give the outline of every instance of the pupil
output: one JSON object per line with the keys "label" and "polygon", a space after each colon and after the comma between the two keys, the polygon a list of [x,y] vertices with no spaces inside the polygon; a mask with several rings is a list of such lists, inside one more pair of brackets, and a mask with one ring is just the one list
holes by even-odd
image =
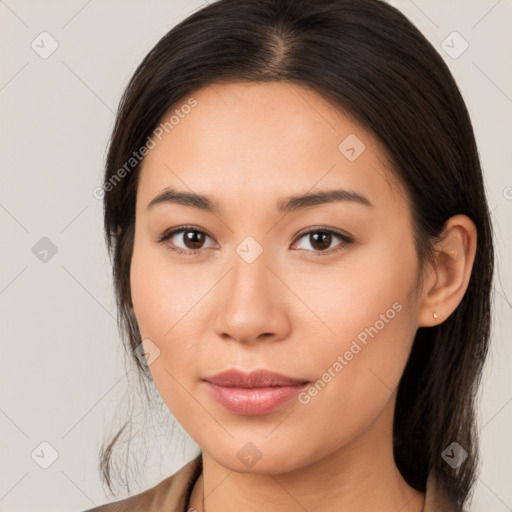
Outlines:
{"label": "pupil", "polygon": [[204,234],[199,232],[193,231],[188,231],[184,233],[186,233],[185,240],[185,244],[188,248],[193,249],[197,249],[201,247],[201,246],[204,242]]}
{"label": "pupil", "polygon": [[316,243],[317,244],[316,248],[321,249],[325,249],[329,247],[331,242],[331,238],[332,238],[330,233],[322,232],[319,233],[317,233],[310,235],[314,241],[315,242],[311,244],[314,248]]}

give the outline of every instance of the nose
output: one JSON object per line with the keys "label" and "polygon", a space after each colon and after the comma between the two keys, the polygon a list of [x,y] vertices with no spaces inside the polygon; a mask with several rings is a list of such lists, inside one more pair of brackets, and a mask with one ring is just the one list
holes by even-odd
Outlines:
{"label": "nose", "polygon": [[276,276],[276,269],[270,269],[267,265],[267,260],[264,253],[254,261],[249,263],[236,255],[232,270],[224,280],[220,293],[215,324],[215,330],[218,336],[226,340],[233,340],[245,344],[254,344],[265,340],[270,341],[277,341],[287,337],[291,328],[286,302],[286,287]]}

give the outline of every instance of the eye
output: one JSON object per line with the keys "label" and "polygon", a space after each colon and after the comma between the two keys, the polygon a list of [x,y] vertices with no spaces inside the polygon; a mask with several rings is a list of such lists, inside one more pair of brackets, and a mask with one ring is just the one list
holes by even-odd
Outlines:
{"label": "eye", "polygon": [[[305,247],[305,250],[311,250],[319,255],[324,255],[321,253],[330,254],[339,251],[353,243],[353,239],[346,235],[330,229],[322,228],[314,228],[302,234],[299,239],[305,238],[309,247]],[[330,246],[335,239],[342,240],[339,244],[333,248]]]}
{"label": "eye", "polygon": [[[206,239],[211,237],[203,230],[193,226],[182,226],[168,230],[156,240],[159,244],[171,240],[173,245],[165,244],[166,248],[179,254],[192,255],[198,254],[204,249],[210,247],[203,247]],[[310,251],[318,255],[331,254],[343,249],[353,243],[353,239],[344,234],[331,229],[323,228],[314,228],[300,235],[299,239],[306,239],[310,247],[299,247],[299,249]],[[333,248],[331,246],[335,239],[342,240],[339,244]],[[172,241],[173,237],[177,240]]]}
{"label": "eye", "polygon": [[167,248],[180,254],[184,254],[191,255],[199,253],[205,247],[202,247],[206,238],[210,238],[206,232],[193,226],[182,226],[182,227],[165,232],[162,236],[157,239],[157,242],[163,243],[176,237],[177,243],[184,244],[182,248],[173,241],[172,245],[165,244]]}

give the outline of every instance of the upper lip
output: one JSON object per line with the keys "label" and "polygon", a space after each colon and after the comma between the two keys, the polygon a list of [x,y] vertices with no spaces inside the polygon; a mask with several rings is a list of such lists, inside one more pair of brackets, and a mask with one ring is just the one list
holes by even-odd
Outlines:
{"label": "upper lip", "polygon": [[309,382],[304,379],[297,379],[271,371],[261,369],[246,373],[240,370],[234,369],[230,369],[202,379],[213,384],[226,387],[254,388],[263,387],[281,386],[300,385]]}

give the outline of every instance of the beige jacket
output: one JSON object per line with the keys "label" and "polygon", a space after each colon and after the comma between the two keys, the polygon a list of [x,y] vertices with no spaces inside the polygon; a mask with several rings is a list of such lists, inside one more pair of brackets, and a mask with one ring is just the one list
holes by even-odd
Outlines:
{"label": "beige jacket", "polygon": [[[188,463],[175,473],[148,490],[121,500],[90,509],[83,512],[188,512],[187,507],[194,484],[202,472],[202,457],[200,455]],[[422,512],[456,512],[456,507],[441,490],[436,490],[434,478],[428,478],[425,496],[425,504]]]}

